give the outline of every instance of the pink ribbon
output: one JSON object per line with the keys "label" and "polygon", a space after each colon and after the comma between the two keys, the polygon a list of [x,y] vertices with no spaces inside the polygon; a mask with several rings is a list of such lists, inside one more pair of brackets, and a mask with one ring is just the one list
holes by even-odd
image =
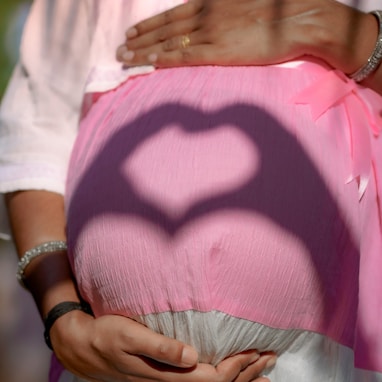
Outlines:
{"label": "pink ribbon", "polygon": [[355,349],[355,363],[358,368],[380,371],[382,366],[382,348],[378,342],[382,333],[382,329],[380,316],[382,311],[380,297],[382,284],[380,275],[381,263],[381,238],[375,235],[374,224],[378,224],[382,235],[382,176],[381,172],[382,158],[373,154],[373,149],[377,143],[376,139],[382,130],[382,100],[381,96],[369,89],[360,86],[345,76],[342,72],[331,70],[319,75],[314,83],[295,96],[293,102],[299,104],[309,104],[314,121],[319,118],[331,108],[337,106],[343,106],[349,122],[348,142],[352,160],[350,179],[358,182],[359,199],[363,196],[370,179],[376,190],[371,190],[371,203],[376,202],[378,219],[376,222],[370,211],[364,223],[367,228],[365,235],[367,242],[362,244],[363,252],[360,261],[359,302]]}
{"label": "pink ribbon", "polygon": [[344,106],[348,117],[349,123],[350,150],[352,159],[352,168],[348,181],[356,180],[358,182],[359,198],[361,199],[369,182],[370,176],[373,176],[372,165],[372,153],[371,140],[379,135],[382,129],[382,105],[380,96],[375,93],[371,90],[360,86],[341,72],[337,70],[325,71],[314,83],[303,90],[292,99],[293,102],[299,104],[309,104],[312,114],[313,119],[316,120],[321,116],[329,109],[340,104]]}

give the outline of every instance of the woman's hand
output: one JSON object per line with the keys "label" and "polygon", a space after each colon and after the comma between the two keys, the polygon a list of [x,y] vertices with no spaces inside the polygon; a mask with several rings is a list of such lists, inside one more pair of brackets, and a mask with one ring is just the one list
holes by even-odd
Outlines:
{"label": "woman's hand", "polygon": [[[228,358],[215,367],[205,364],[198,364],[198,355],[194,349],[180,342],[155,333],[144,326],[128,318],[114,315],[107,315],[96,319],[84,312],[75,310],[65,314],[56,320],[50,331],[50,339],[56,355],[66,369],[85,379],[94,382],[179,382],[180,378],[183,382],[231,382],[268,381],[257,376],[276,358],[273,354],[264,354],[260,356],[255,350]],[[65,222],[63,197],[56,193],[41,191],[24,191],[6,195],[6,199],[15,240],[20,255],[42,242],[53,240],[65,240],[64,232]],[[46,317],[47,313],[56,305],[64,301],[79,301],[76,287],[66,253],[61,251],[45,256],[39,256],[26,268],[27,283],[42,317]]]}
{"label": "woman's hand", "polygon": [[181,380],[185,382],[248,382],[252,381],[261,382],[269,380],[258,376],[270,365],[275,362],[275,356],[271,353],[260,355],[255,351],[251,351],[228,358],[222,362],[216,367],[206,364],[197,363],[198,355],[194,349],[180,342],[155,333],[146,327],[130,319],[120,316],[108,315],[96,319],[79,311],[73,311],[59,318],[51,329],[51,341],[57,357],[68,370],[87,380],[95,382],[119,382],[126,381],[137,382],[150,381],[177,382]]}
{"label": "woman's hand", "polygon": [[366,62],[375,44],[378,28],[374,17],[332,0],[236,0],[193,0],[146,20],[129,29],[126,34],[128,40],[117,50],[117,58],[128,65],[138,65],[151,63],[159,67],[168,67],[192,65],[258,65],[273,64],[288,61],[306,55],[311,55],[323,59],[333,66],[347,73],[353,73]]}

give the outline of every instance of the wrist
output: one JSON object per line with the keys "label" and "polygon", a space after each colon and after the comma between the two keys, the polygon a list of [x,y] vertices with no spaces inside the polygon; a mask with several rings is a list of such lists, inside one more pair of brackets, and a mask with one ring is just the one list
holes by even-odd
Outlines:
{"label": "wrist", "polygon": [[80,298],[67,256],[67,251],[57,251],[40,256],[33,261],[26,270],[25,275],[25,283],[33,297],[40,313],[41,317],[45,317],[52,308],[63,301],[80,301]]}
{"label": "wrist", "polygon": [[65,241],[60,241],[54,240],[56,241],[52,241],[44,242],[34,247],[24,253],[19,260],[18,265],[16,276],[21,286],[26,287],[24,282],[25,276],[25,272],[28,267],[34,261],[43,255],[53,254],[58,251],[66,252],[67,246]]}
{"label": "wrist", "polygon": [[68,348],[72,348],[74,346],[79,350],[78,348],[83,341],[83,339],[90,338],[93,332],[93,326],[92,324],[95,319],[94,317],[80,310],[73,310],[58,318],[54,323],[50,329],[50,340],[56,355],[60,358],[61,352]]}
{"label": "wrist", "polygon": [[310,49],[309,53],[325,61],[333,67],[342,71],[346,74],[352,74],[365,65],[375,47],[379,31],[378,22],[373,15],[359,11],[353,8],[352,8],[339,3],[329,8],[321,10],[316,16],[317,20],[315,24],[316,28],[312,28],[312,33]]}
{"label": "wrist", "polygon": [[53,350],[50,336],[50,332],[53,326],[56,322],[58,320],[62,317],[71,313],[71,312],[78,311],[85,313],[91,316],[93,316],[92,310],[89,304],[83,301],[78,302],[76,301],[65,301],[56,305],[51,309],[47,315],[44,320],[44,325],[45,329],[44,334],[45,341],[48,347]]}
{"label": "wrist", "polygon": [[345,58],[348,57],[348,59],[343,60],[341,70],[347,74],[352,74],[356,72],[366,64],[375,47],[379,33],[379,26],[377,18],[371,14],[360,13],[360,22],[355,24],[358,26],[354,28],[353,36],[348,30],[348,42],[343,41],[342,46],[342,51]]}

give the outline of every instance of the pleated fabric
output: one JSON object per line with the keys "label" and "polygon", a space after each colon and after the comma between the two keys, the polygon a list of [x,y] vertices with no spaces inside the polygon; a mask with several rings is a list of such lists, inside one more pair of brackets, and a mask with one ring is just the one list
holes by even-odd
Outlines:
{"label": "pleated fabric", "polygon": [[[381,196],[382,142],[378,137],[381,126],[381,98],[319,62],[305,62],[298,66],[242,67],[205,67],[158,70],[151,74],[130,79],[116,89],[100,95],[82,121],[70,164],[66,195],[69,253],[81,293],[91,304],[96,315],[119,314],[134,318],[158,331],[193,344],[204,362],[216,363],[226,356],[251,348],[272,349],[279,353],[279,362],[270,376],[276,382],[316,380],[339,382],[357,381],[356,368],[369,370],[370,381],[380,381],[382,368],[381,340],[382,328],[377,319],[382,312],[377,296],[382,290],[377,267],[381,265]],[[228,339],[234,335],[238,339],[234,345]]]}

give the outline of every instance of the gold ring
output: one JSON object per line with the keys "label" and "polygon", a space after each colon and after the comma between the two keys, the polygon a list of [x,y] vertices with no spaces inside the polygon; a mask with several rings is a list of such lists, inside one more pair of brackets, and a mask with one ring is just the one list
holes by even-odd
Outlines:
{"label": "gold ring", "polygon": [[191,40],[190,41],[190,36],[188,34],[181,36],[181,47],[184,49],[188,48],[190,44]]}

